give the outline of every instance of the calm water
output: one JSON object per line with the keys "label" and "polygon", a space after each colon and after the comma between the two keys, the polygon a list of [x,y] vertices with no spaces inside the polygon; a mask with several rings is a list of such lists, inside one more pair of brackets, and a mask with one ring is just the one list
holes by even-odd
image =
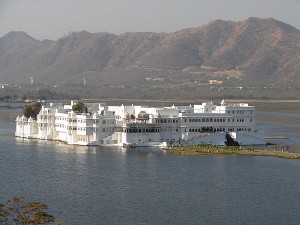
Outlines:
{"label": "calm water", "polygon": [[[258,157],[206,157],[172,155],[156,149],[145,149],[129,150],[109,148],[68,146],[51,142],[39,141],[28,141],[13,138],[15,114],[10,110],[0,110],[0,195],[1,201],[20,194],[31,200],[38,200],[47,204],[52,214],[67,225],[72,224],[76,225],[117,224],[169,224],[173,225],[192,224],[226,224],[230,225],[251,224],[300,224],[300,161]],[[285,136],[292,135],[297,128],[292,124],[279,122],[261,121],[260,126],[264,127],[265,132],[281,132],[280,128],[285,124]],[[293,145],[297,146],[300,141],[292,138]]]}
{"label": "calm water", "polygon": [[[289,113],[267,112],[257,112],[257,126],[258,132],[262,133],[265,136],[279,136],[288,137],[288,139],[267,140],[272,143],[277,144],[276,148],[279,150],[284,146],[289,146],[289,151],[294,152],[300,152],[300,113]],[[269,148],[274,148],[270,146]]]}

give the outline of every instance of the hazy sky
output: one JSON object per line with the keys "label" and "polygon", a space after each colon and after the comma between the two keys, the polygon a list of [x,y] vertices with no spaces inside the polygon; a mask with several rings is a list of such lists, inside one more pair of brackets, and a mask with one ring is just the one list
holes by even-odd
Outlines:
{"label": "hazy sky", "polygon": [[0,37],[11,31],[25,31],[31,36],[38,39],[57,39],[72,31],[106,32],[118,34],[131,31],[172,32],[183,28],[200,26],[216,19],[220,19],[238,21],[244,20],[250,17],[270,18],[271,17],[287,23],[300,29],[300,0],[0,0]]}

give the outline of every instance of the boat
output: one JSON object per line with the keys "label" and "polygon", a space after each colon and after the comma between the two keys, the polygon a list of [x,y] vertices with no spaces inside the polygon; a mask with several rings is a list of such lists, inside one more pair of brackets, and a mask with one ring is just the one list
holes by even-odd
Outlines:
{"label": "boat", "polygon": [[178,146],[188,146],[202,144],[211,144],[220,146],[225,145],[265,145],[265,139],[256,132],[255,121],[255,107],[251,106],[246,103],[227,103],[223,100],[220,105],[216,105],[211,102],[206,102],[199,105],[177,106],[173,105],[168,107],[155,107],[128,105],[110,106],[105,103],[85,103],[88,109],[88,113],[80,113],[72,111],[72,106],[77,103],[72,100],[70,105],[57,106],[52,103],[43,107],[35,119],[22,116],[16,118],[16,129],[15,136],[23,138],[34,138],[44,140],[55,140],[64,142],[73,145],[84,145],[132,147],[155,147]]}

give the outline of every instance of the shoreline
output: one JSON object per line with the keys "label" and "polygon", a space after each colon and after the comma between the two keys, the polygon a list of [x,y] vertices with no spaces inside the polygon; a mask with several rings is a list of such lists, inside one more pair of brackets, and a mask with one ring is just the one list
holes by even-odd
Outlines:
{"label": "shoreline", "polygon": [[187,155],[200,155],[204,156],[205,155],[210,156],[208,155],[217,156],[253,156],[274,157],[286,159],[293,159],[300,160],[300,153],[295,153],[289,152],[285,150],[278,151],[264,150],[258,150],[251,148],[246,149],[235,146],[221,146],[201,145],[196,145],[198,146],[180,147],[167,147],[162,149],[164,150],[171,153]]}

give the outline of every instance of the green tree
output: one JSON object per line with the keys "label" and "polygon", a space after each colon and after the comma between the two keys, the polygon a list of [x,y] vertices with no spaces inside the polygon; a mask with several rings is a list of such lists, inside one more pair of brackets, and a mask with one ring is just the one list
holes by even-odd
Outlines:
{"label": "green tree", "polygon": [[87,113],[88,111],[87,106],[83,105],[85,104],[79,101],[77,102],[72,106],[72,110],[75,112],[83,113]]}
{"label": "green tree", "polygon": [[35,101],[33,102],[29,105],[25,105],[23,108],[23,112],[24,116],[28,118],[31,117],[35,119],[37,118],[37,114],[40,112],[41,108],[41,104],[38,102]]}
{"label": "green tree", "polygon": [[25,202],[24,197],[15,197],[11,200],[7,200],[5,204],[0,202],[0,224],[3,225],[46,225],[54,222],[54,217],[46,211],[48,207],[44,203],[32,201],[30,202]]}

